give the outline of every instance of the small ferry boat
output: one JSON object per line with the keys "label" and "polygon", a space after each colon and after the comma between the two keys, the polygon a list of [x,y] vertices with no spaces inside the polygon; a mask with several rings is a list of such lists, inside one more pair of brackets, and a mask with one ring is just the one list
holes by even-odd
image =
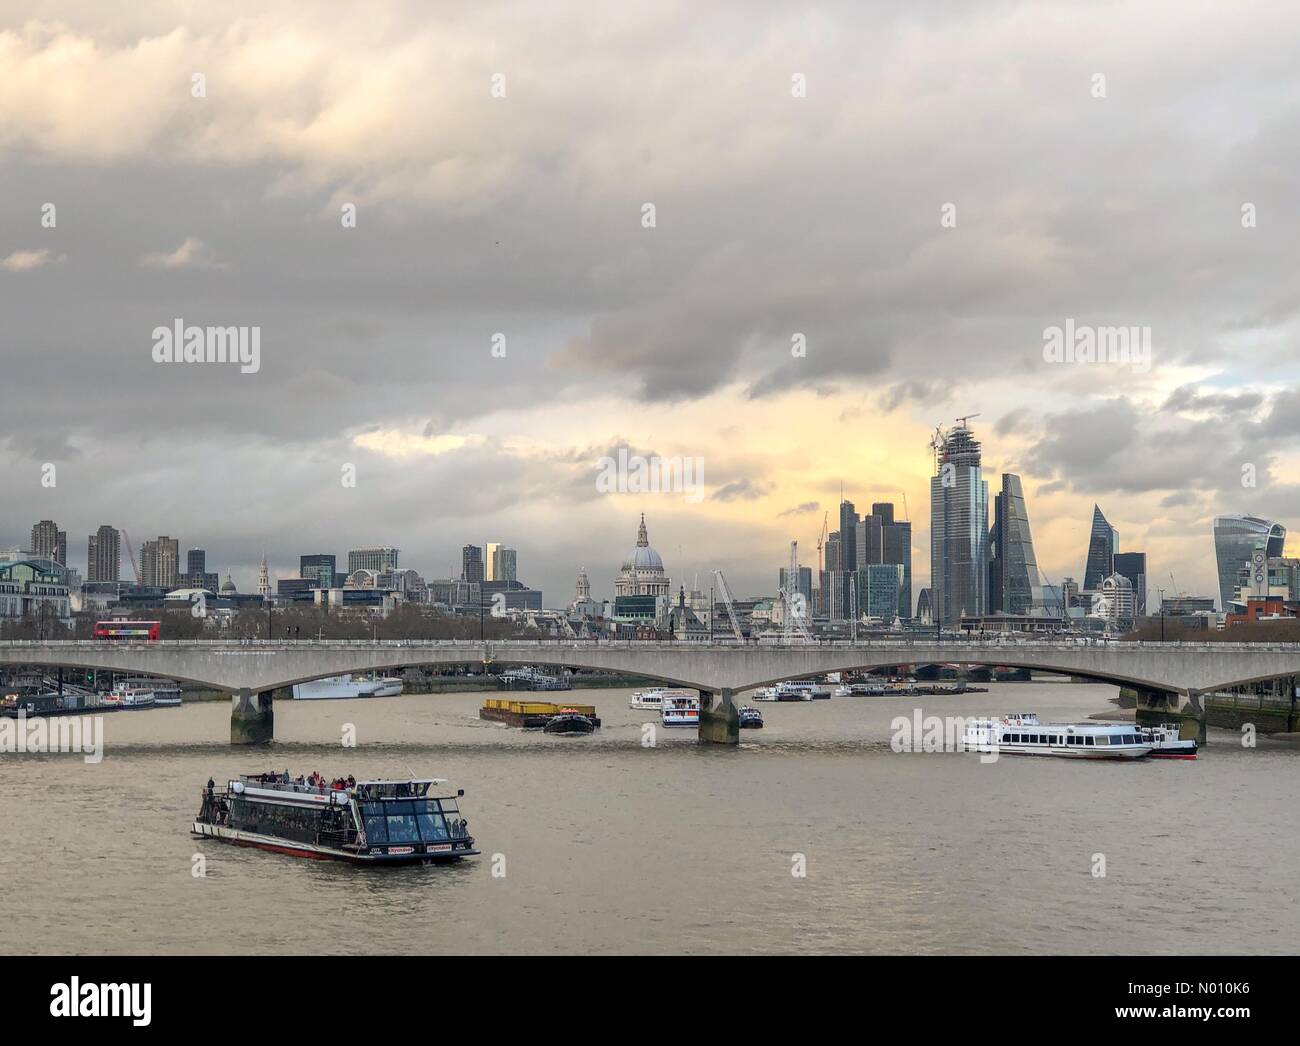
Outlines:
{"label": "small ferry boat", "polygon": [[297,684],[292,687],[293,700],[318,700],[384,697],[401,695],[405,682],[399,677],[357,678],[348,674],[319,679],[305,683]]}
{"label": "small ferry boat", "polygon": [[1151,758],[1197,759],[1198,745],[1197,740],[1181,738],[1179,727],[1175,724],[1162,724],[1158,726],[1141,728],[1139,733],[1151,743]]}
{"label": "small ferry boat", "polygon": [[994,746],[999,754],[1020,754],[1092,759],[1132,759],[1146,757],[1152,750],[1151,744],[1138,728],[1132,725],[1099,723],[1071,724],[1042,723],[1035,713],[1012,713],[998,718],[979,718],[967,721],[963,736],[963,746],[970,750],[984,750]]}
{"label": "small ferry boat", "polygon": [[109,693],[102,695],[101,704],[107,708],[121,710],[137,710],[152,707],[155,701],[154,690],[150,687],[136,685],[128,681],[117,682]]}
{"label": "small ferry boat", "polygon": [[666,727],[683,727],[698,726],[700,714],[700,702],[697,697],[685,694],[673,694],[665,697],[661,710],[661,717],[662,725]]}
{"label": "small ferry boat", "polygon": [[781,682],[775,688],[775,700],[783,702],[792,701],[808,701],[818,699],[825,699],[830,697],[830,691],[823,687],[818,686],[813,680],[804,679]]}
{"label": "small ferry boat", "polygon": [[657,686],[645,689],[634,691],[629,702],[629,709],[651,709],[658,710],[662,708],[662,703],[666,688]]}
{"label": "small ferry boat", "polygon": [[738,712],[740,729],[764,728],[764,720],[761,711],[749,705],[744,705],[739,708]]}
{"label": "small ferry boat", "polygon": [[662,709],[664,700],[670,697],[695,697],[694,692],[690,690],[661,687],[654,687],[643,690],[635,691],[629,704],[629,708],[658,710]]}
{"label": "small ferry boat", "polygon": [[357,782],[341,788],[328,784],[313,785],[280,773],[242,775],[220,792],[211,783],[202,792],[202,808],[192,824],[192,835],[294,856],[369,864],[427,863],[454,860],[479,854],[457,805],[463,789],[452,795],[441,792],[430,795],[431,786],[447,784],[444,779],[380,780]]}
{"label": "small ferry boat", "polygon": [[754,701],[775,701],[777,689],[775,686],[757,688],[751,696]]}
{"label": "small ferry boat", "polygon": [[548,720],[543,727],[544,733],[557,734],[592,734],[597,727],[596,722],[576,709],[572,708],[564,708]]}
{"label": "small ferry boat", "polygon": [[835,697],[860,696],[882,696],[886,694],[884,685],[863,683],[853,683],[839,686],[833,693]]}

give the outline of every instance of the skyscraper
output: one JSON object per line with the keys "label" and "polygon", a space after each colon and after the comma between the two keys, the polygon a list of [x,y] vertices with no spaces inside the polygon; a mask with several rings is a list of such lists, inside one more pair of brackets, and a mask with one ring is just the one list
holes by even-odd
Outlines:
{"label": "skyscraper", "polygon": [[902,581],[900,585],[897,615],[904,620],[912,617],[912,570],[911,525],[909,521],[899,521],[894,518],[894,505],[890,503],[873,503],[870,519],[879,520],[879,554],[875,555],[873,547],[868,549],[866,563],[896,564],[902,566]]}
{"label": "skyscraper", "polygon": [[517,581],[517,550],[510,548],[498,547],[495,554],[494,579],[500,581]]}
{"label": "skyscraper", "polygon": [[179,579],[179,555],[178,540],[163,535],[154,540],[144,542],[141,551],[141,581],[144,586],[176,589]]}
{"label": "skyscraper", "polygon": [[1020,477],[1010,473],[1002,475],[1002,488],[995,501],[994,524],[989,536],[989,612],[1013,615],[1024,615],[1045,610],[1045,600],[1035,555]]}
{"label": "skyscraper", "polygon": [[478,546],[467,544],[462,548],[462,565],[461,580],[470,583],[480,583],[485,579],[484,572],[484,566],[483,549]]}
{"label": "skyscraper", "polygon": [[33,526],[31,536],[31,550],[34,556],[51,559],[66,566],[66,531],[59,530],[53,520],[42,520]]}
{"label": "skyscraper", "polygon": [[964,421],[943,435],[937,447],[936,473],[931,482],[931,611],[935,619],[947,626],[959,625],[961,615],[982,615],[987,605],[988,489],[982,477],[980,444]]}
{"label": "skyscraper", "polygon": [[1088,591],[1098,591],[1103,580],[1115,572],[1114,557],[1118,547],[1119,534],[1108,522],[1098,506],[1094,504],[1094,512],[1083,582],[1083,590]]}
{"label": "skyscraper", "polygon": [[840,543],[841,569],[842,573],[840,595],[841,616],[844,620],[852,616],[852,608],[850,604],[852,594],[847,578],[858,567],[858,558],[857,535],[859,519],[853,503],[843,499],[839,505],[840,515]]}
{"label": "skyscraper", "polygon": [[499,580],[496,575],[498,552],[501,546],[500,543],[490,542],[486,544],[486,554],[484,558],[484,569],[485,571],[484,580]]}
{"label": "skyscraper", "polygon": [[121,548],[119,531],[109,525],[100,525],[95,534],[88,537],[88,560],[87,581],[114,582],[119,581]]}
{"label": "skyscraper", "polygon": [[1238,572],[1249,562],[1258,542],[1264,541],[1266,558],[1281,557],[1284,553],[1286,528],[1278,523],[1247,515],[1226,515],[1216,517],[1213,522],[1213,531],[1220,600],[1219,609],[1226,612],[1235,596]]}
{"label": "skyscraper", "polygon": [[1115,572],[1128,579],[1132,586],[1134,606],[1134,613],[1137,617],[1146,616],[1147,575],[1146,554],[1141,552],[1117,553],[1114,557]]}

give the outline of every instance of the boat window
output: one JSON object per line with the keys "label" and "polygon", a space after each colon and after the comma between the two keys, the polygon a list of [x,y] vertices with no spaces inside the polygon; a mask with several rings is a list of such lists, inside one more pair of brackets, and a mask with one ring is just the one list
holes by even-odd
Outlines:
{"label": "boat window", "polygon": [[445,798],[440,801],[442,811],[449,817],[458,817],[459,813],[458,804],[456,798]]}
{"label": "boat window", "polygon": [[1067,736],[1067,744],[1073,745],[1078,744],[1080,739],[1075,736]]}
{"label": "boat window", "polygon": [[1106,735],[1097,735],[1094,742],[1098,745],[1108,746],[1111,742],[1110,736]]}
{"label": "boat window", "polygon": [[393,815],[387,816],[389,841],[393,843],[411,843],[420,841],[414,814],[405,814]]}
{"label": "boat window", "polygon": [[1085,745],[1094,745],[1094,738],[1091,734],[1085,737],[1084,742]]}
{"label": "boat window", "polygon": [[445,841],[448,837],[446,825],[441,815],[434,813],[419,813],[416,818],[421,839],[427,842],[432,841],[436,842]]}
{"label": "boat window", "polygon": [[365,820],[365,829],[367,838],[370,844],[382,844],[388,841],[386,821],[383,816],[367,816]]}
{"label": "boat window", "polygon": [[368,818],[374,816],[382,815],[384,811],[382,804],[376,802],[362,803],[362,812],[364,816]]}
{"label": "boat window", "polygon": [[385,813],[390,816],[401,814],[414,814],[416,811],[416,804],[410,801],[398,801],[385,804]]}

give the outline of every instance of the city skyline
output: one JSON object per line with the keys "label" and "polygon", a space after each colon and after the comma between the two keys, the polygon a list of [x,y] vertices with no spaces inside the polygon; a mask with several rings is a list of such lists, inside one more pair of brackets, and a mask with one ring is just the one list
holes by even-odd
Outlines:
{"label": "city skyline", "polygon": [[[722,3],[684,30],[670,15],[613,20],[597,33],[578,8],[523,12],[505,28],[477,10],[443,15],[435,34],[408,4],[384,21],[343,3],[337,20],[307,27],[277,4],[256,6],[257,44],[227,30],[232,9],[174,12],[151,2],[124,13],[58,0],[6,37],[7,191],[0,198],[0,301],[7,318],[5,379],[28,393],[9,405],[0,463],[10,496],[0,510],[2,540],[23,545],[33,519],[59,519],[77,546],[99,521],[206,545],[213,563],[253,587],[263,545],[280,572],[304,549],[389,541],[428,574],[458,576],[457,548],[491,536],[510,542],[544,591],[567,590],[580,566],[607,589],[623,552],[626,519],[647,511],[674,579],[722,567],[740,588],[765,592],[792,538],[810,564],[823,512],[836,512],[841,484],[857,504],[888,500],[911,506],[915,592],[928,583],[928,437],[934,425],[977,411],[990,472],[1021,476],[1043,573],[1078,578],[1093,503],[1148,560],[1152,580],[1173,573],[1187,592],[1217,591],[1209,522],[1230,512],[1286,521],[1300,502],[1297,364],[1288,156],[1296,138],[1283,105],[1300,12],[1283,5],[1205,14],[1193,49],[1180,8],[954,12],[919,4],[905,14],[762,12]],[[154,362],[151,333],[179,321],[260,329],[258,370]],[[705,462],[704,498],[599,493],[599,461],[621,449]],[[1048,331],[1150,327],[1150,367],[1048,361]],[[684,94],[647,64],[651,50],[702,70],[718,38],[731,40],[725,82],[705,74]],[[1208,67],[1242,71],[1218,88],[1224,135],[1207,135],[1197,99]],[[1027,36],[1067,33],[1070,60],[1016,46]],[[392,69],[442,69],[433,98]],[[65,408],[70,388],[95,389],[94,409]],[[963,82],[951,96],[933,93],[936,70]],[[718,128],[763,128],[736,147]],[[877,41],[877,61],[861,62],[861,38]],[[281,79],[246,74],[273,65]],[[1122,185],[1095,170],[1125,170]]]}

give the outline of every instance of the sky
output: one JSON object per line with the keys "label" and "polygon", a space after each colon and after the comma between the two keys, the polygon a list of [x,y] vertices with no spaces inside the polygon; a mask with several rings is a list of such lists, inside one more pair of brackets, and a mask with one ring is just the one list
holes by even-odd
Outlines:
{"label": "sky", "polygon": [[[110,522],[138,543],[163,533],[208,550],[209,567],[252,589],[264,547],[274,575],[296,575],[298,555],[386,543],[428,578],[458,575],[461,545],[496,541],[518,549],[519,576],[562,606],[582,567],[606,597],[643,514],[676,588],[723,570],[737,595],[772,592],[793,540],[810,566],[825,513],[835,522],[840,490],[861,509],[891,499],[914,521],[914,588],[928,583],[930,437],[970,414],[994,493],[1003,470],[1022,475],[1039,563],[1048,582],[1081,577],[1094,502],[1120,532],[1120,549],[1147,551],[1150,585],[1215,594],[1210,519],[1220,512],[1250,512],[1297,526],[1300,116],[1300,7],[1282,2],[774,4],[340,3],[305,15],[298,3],[0,1],[0,546],[27,545],[33,522],[50,517],[68,532],[70,561],[84,568],[87,534]],[[259,328],[260,367],[155,361],[155,328],[183,324]],[[702,490],[641,493],[601,490],[601,459],[619,450],[701,462]],[[1151,365],[1047,359],[1045,331],[1066,326],[1147,328]]]}

